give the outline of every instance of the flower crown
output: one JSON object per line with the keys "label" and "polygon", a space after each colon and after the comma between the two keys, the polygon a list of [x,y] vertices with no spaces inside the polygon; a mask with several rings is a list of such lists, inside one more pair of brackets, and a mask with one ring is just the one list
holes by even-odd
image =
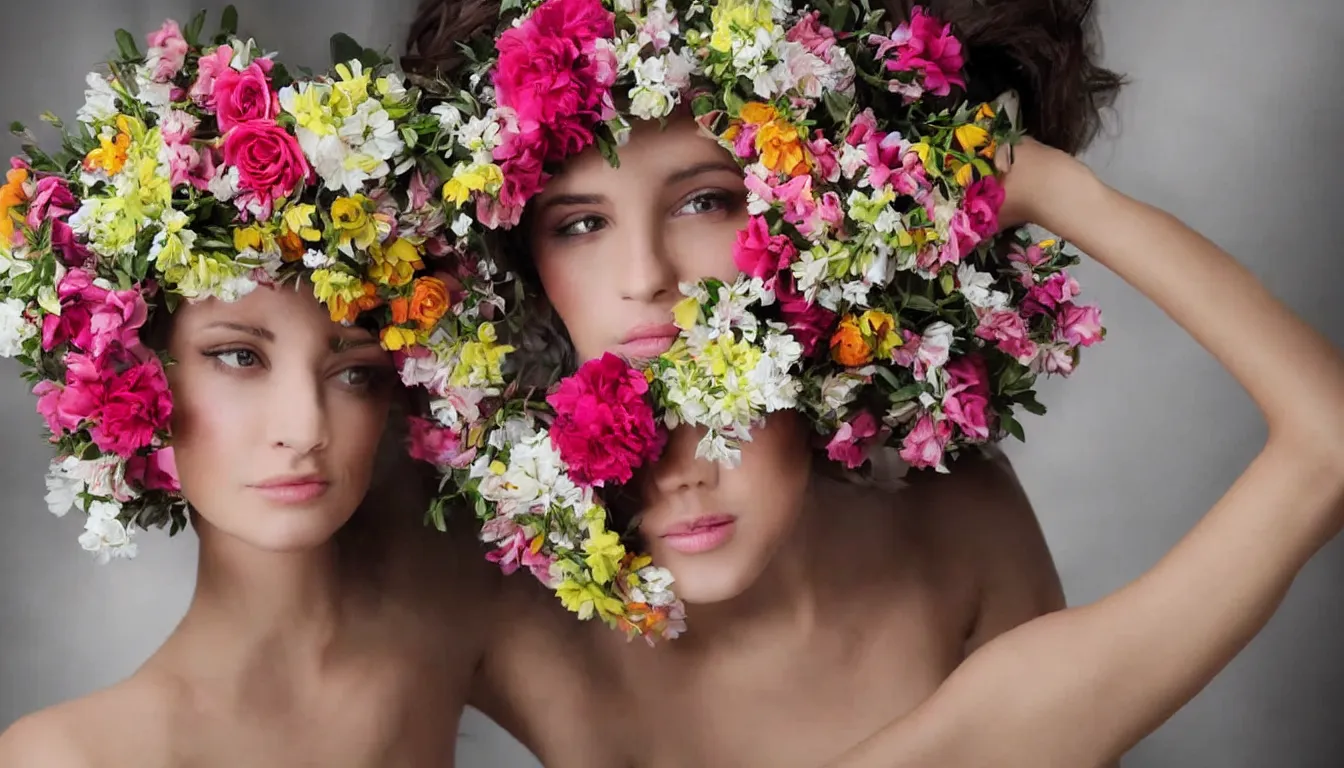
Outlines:
{"label": "flower crown", "polygon": [[218,34],[203,40],[204,12],[183,29],[171,20],[148,36],[148,52],[140,53],[131,34],[118,30],[119,57],[87,78],[86,101],[70,131],[52,114],[43,117],[63,132],[62,152],[49,156],[20,125],[26,158],[15,158],[0,194],[0,353],[24,364],[57,451],[47,482],[49,508],[59,516],[77,507],[89,515],[80,543],[103,561],[135,555],[135,529],[168,525],[174,534],[186,525],[186,502],[180,497],[169,433],[172,403],[164,373],[167,356],[146,346],[141,337],[152,312],[170,311],[184,300],[237,299],[259,286],[306,278],[335,321],[367,323],[390,349],[403,348],[455,314],[472,315],[476,306],[454,297],[425,264],[444,244],[442,212],[415,166],[421,131],[435,134],[438,121],[418,108],[419,89],[408,88],[383,57],[338,36],[335,74],[292,79],[281,64],[235,36],[236,13],[228,8]]}
{"label": "flower crown", "polygon": [[[442,128],[433,146],[462,275],[509,280],[493,259],[491,230],[514,227],[555,164],[595,146],[615,165],[633,119],[662,120],[683,108],[744,166],[750,218],[733,248],[740,278],[683,285],[674,320],[683,332],[670,352],[639,366],[607,354],[544,391],[528,385],[528,356],[503,341],[491,323],[434,336],[407,355],[402,379],[431,390],[433,418],[416,422],[412,449],[442,469],[444,493],[430,514],[438,523],[451,500],[465,497],[483,523],[482,538],[496,547],[488,556],[509,573],[525,566],[582,619],[595,616],[634,635],[675,637],[686,625],[669,573],[624,546],[598,493],[626,481],[662,451],[666,429],[685,424],[706,428],[697,455],[733,465],[752,430],[771,412],[794,408],[807,414],[830,459],[857,470],[879,446],[894,446],[910,466],[946,471],[945,456],[1022,431],[1013,410],[1043,413],[1033,391],[1036,375],[1071,373],[1080,349],[1103,337],[1097,309],[1074,304],[1079,288],[1065,269],[1078,262],[1056,241],[1033,242],[1024,230],[1000,235],[997,213],[1004,196],[994,164],[998,149],[1017,140],[1011,93],[993,103],[953,102],[965,83],[963,48],[948,26],[919,8],[894,28],[864,0],[820,0],[797,8],[788,0],[548,0],[526,4],[505,0],[498,36],[462,45],[471,62],[453,81],[426,83]],[[531,318],[514,316],[511,326],[526,340]]]}

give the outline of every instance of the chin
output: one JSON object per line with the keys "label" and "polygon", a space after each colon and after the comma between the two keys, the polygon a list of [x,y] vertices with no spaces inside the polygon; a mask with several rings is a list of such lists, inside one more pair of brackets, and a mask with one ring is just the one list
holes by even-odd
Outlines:
{"label": "chin", "polygon": [[[668,568],[674,577],[673,592],[687,605],[720,603],[732,600],[744,594],[756,581],[761,569],[747,567],[741,562],[724,562],[725,558],[714,558],[710,555],[674,556],[664,558],[661,564]],[[655,555],[655,565],[659,563]]]}

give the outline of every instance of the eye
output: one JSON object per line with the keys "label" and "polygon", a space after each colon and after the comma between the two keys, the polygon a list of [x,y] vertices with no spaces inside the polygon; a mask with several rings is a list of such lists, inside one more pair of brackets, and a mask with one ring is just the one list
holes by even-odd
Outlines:
{"label": "eye", "polygon": [[555,231],[557,235],[564,237],[574,237],[589,234],[605,227],[605,222],[598,216],[585,216],[577,219],[572,219],[558,226]]}
{"label": "eye", "polygon": [[223,367],[233,369],[242,369],[255,367],[260,362],[257,355],[253,351],[245,349],[233,349],[209,352],[205,355],[210,357]]}
{"label": "eye", "polygon": [[730,207],[732,199],[729,194],[721,190],[712,190],[697,193],[688,199],[675,211],[675,215],[696,215],[719,212]]}
{"label": "eye", "polygon": [[369,392],[379,390],[390,378],[391,369],[380,366],[359,365],[343,369],[336,374],[335,378],[340,385],[350,389],[362,392]]}

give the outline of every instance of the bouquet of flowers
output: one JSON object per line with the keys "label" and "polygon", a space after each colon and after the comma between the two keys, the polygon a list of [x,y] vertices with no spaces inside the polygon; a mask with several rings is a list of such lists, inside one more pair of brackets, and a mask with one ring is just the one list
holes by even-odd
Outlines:
{"label": "bouquet of flowers", "polygon": [[444,499],[464,497],[474,505],[493,559],[508,573],[525,566],[582,617],[595,616],[634,635],[675,637],[685,624],[668,572],[624,548],[599,495],[660,455],[667,428],[685,424],[706,427],[698,455],[733,465],[751,432],[770,412],[796,408],[808,414],[829,457],[855,470],[880,446],[894,446],[911,466],[946,469],[944,456],[1008,435],[1023,436],[1013,409],[1043,412],[1032,391],[1037,374],[1069,374],[1082,348],[1103,336],[1097,309],[1075,304],[1079,288],[1066,269],[1077,261],[1056,241],[1033,242],[1023,231],[1000,234],[996,153],[1019,138],[1010,93],[990,104],[957,101],[964,83],[964,51],[949,26],[920,9],[894,27],[864,0],[815,0],[805,7],[786,0],[506,0],[497,38],[462,42],[474,62],[459,79],[428,84],[442,129],[430,149],[441,158],[442,198],[463,277],[496,275],[491,232],[514,226],[554,165],[594,145],[614,164],[634,119],[661,120],[683,107],[740,162],[745,172],[751,218],[736,242],[737,281],[688,284],[674,314],[682,336],[668,354],[638,365],[608,354],[550,387],[525,386],[526,361],[487,324],[474,335],[439,335],[418,351],[403,378],[430,387],[434,417],[417,425],[416,452],[444,471]]}
{"label": "bouquet of flowers", "polygon": [[151,317],[188,300],[234,300],[261,285],[305,278],[336,321],[369,324],[390,350],[403,348],[478,304],[430,274],[425,261],[445,248],[443,212],[417,169],[422,133],[432,138],[439,122],[419,108],[420,90],[408,87],[385,58],[342,37],[335,40],[341,61],[330,75],[292,76],[252,41],[236,37],[236,13],[228,8],[217,35],[203,37],[204,13],[183,28],[171,20],[149,35],[145,53],[125,30],[117,33],[119,54],[104,71],[88,74],[86,100],[73,127],[46,116],[62,133],[61,152],[49,154],[19,125],[26,156],[13,158],[0,198],[0,354],[18,359],[25,368],[57,452],[47,480],[49,509],[60,516],[75,507],[89,515],[80,543],[104,561],[136,554],[135,529],[170,525],[174,534],[186,524],[168,433],[173,406],[164,373],[166,355],[141,339]]}

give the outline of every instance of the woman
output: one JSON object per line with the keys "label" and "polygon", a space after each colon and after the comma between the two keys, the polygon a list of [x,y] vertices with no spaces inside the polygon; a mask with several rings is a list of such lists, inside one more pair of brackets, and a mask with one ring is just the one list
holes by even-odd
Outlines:
{"label": "woman", "polygon": [[[1274,301],[1224,254],[1169,218],[1106,188],[1067,152],[1026,141],[1008,175],[1004,223],[1038,222],[1093,254],[1172,314],[1256,394],[1272,425],[1266,453],[1196,533],[1141,582],[1096,606],[1065,612],[1058,580],[1029,505],[1003,462],[962,462],[948,478],[919,479],[895,495],[830,480],[814,466],[800,417],[776,414],[744,448],[736,470],[697,459],[695,432],[675,430],[660,460],[636,482],[640,534],[656,560],[671,569],[696,629],[651,651],[565,615],[529,580],[510,581],[502,609],[511,621],[489,647],[472,701],[529,745],[546,765],[820,765],[864,741],[847,759],[858,765],[1100,765],[1113,760],[1197,691],[1264,622],[1293,573],[1339,528],[1344,490],[1343,369],[1337,352]],[[744,184],[736,163],[683,115],[660,125],[636,125],[614,169],[594,149],[566,160],[525,212],[525,248],[536,277],[583,362],[611,351],[629,357],[656,356],[677,337],[671,316],[681,282],[735,276],[731,245],[746,220]],[[1115,81],[1085,61],[1083,3],[1074,12],[1035,32],[1064,45],[984,49],[1024,97],[1028,130],[1065,150],[1078,150],[1095,121],[1088,99],[1071,100],[1069,94],[1108,92]],[[413,63],[451,69],[458,62],[434,41],[470,39],[498,10],[479,3],[428,5]],[[1007,41],[1041,21],[1049,4],[999,3],[981,20],[941,8],[950,20]],[[1092,675],[1050,673],[1047,663],[1074,657],[1098,666]],[[1273,531],[1278,538],[1253,570],[1237,555]],[[1058,51],[1057,63],[1029,59],[1040,51]],[[1274,343],[1276,337],[1299,340],[1291,350]],[[1042,679],[1021,677],[1022,660]]]}
{"label": "woman", "polygon": [[[198,582],[188,611],[172,635],[130,678],[101,692],[28,716],[0,737],[0,766],[240,765],[451,765],[455,741],[452,719],[462,710],[471,668],[482,647],[471,622],[435,620],[441,615],[468,616],[490,583],[465,537],[436,541],[419,533],[417,515],[391,515],[428,499],[391,441],[379,450],[399,389],[389,355],[369,331],[334,323],[308,286],[261,287],[234,303],[213,299],[184,305],[167,318],[166,347],[173,360],[168,379],[175,406],[172,433],[177,471],[199,540]],[[440,579],[464,586],[450,594],[420,586]],[[373,484],[382,510],[360,507]]]}

